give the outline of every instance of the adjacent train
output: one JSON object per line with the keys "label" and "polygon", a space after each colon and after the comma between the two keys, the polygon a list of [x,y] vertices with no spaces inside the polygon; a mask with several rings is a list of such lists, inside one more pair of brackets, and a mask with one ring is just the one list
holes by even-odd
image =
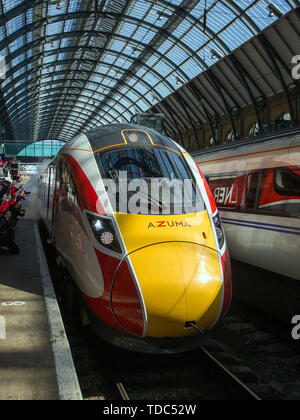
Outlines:
{"label": "adjacent train", "polygon": [[272,140],[248,142],[194,155],[194,159],[201,168],[209,184],[220,212],[220,215],[228,241],[230,253],[232,258],[243,262],[300,281],[300,261],[299,257],[300,241],[300,134],[278,136]]}
{"label": "adjacent train", "polygon": [[299,257],[300,239],[300,139],[298,132],[287,134],[277,135],[272,138],[252,140],[217,148],[208,152],[194,154],[195,161],[201,166],[215,198],[228,242],[229,251],[233,260],[233,288],[235,298],[269,315],[273,318],[289,325],[294,315],[299,313],[300,291],[300,261]]}
{"label": "adjacent train", "polygon": [[[199,346],[206,334],[227,311],[231,300],[231,266],[224,233],[213,196],[201,171],[188,153],[172,140],[148,128],[129,124],[104,126],[78,136],[66,144],[40,177],[38,181],[38,201],[39,215],[46,225],[60,259],[66,266],[82,299],[80,306],[95,332],[103,338],[120,347],[150,353],[178,352]],[[166,195],[163,186],[169,183],[171,187]],[[151,189],[154,184],[156,188],[156,196]]]}

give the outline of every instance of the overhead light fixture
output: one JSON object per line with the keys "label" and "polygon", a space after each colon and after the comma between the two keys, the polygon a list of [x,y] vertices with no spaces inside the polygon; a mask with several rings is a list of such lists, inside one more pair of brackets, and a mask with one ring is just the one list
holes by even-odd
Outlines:
{"label": "overhead light fixture", "polygon": [[52,41],[51,44],[51,48],[54,48],[55,46],[54,41]]}
{"label": "overhead light fixture", "polygon": [[143,51],[143,49],[139,47],[131,47],[132,49],[132,53],[134,54],[139,53]]}
{"label": "overhead light fixture", "polygon": [[211,50],[211,59],[217,59],[215,58],[220,59],[221,57],[221,56],[216,50],[212,49]]}
{"label": "overhead light fixture", "polygon": [[57,7],[57,10],[61,10],[61,6],[59,0],[57,3],[56,9]]}
{"label": "overhead light fixture", "polygon": [[183,79],[178,76],[176,78],[176,84],[178,85],[182,84],[181,85],[185,83]]}
{"label": "overhead light fixture", "polygon": [[274,16],[278,16],[276,17],[280,18],[284,15],[283,14],[277,7],[270,3],[267,7],[269,11],[269,15],[267,15],[271,18],[273,18]]}
{"label": "overhead light fixture", "polygon": [[168,19],[171,15],[157,10],[156,12],[158,16],[158,20],[160,20],[160,21],[164,18]]}

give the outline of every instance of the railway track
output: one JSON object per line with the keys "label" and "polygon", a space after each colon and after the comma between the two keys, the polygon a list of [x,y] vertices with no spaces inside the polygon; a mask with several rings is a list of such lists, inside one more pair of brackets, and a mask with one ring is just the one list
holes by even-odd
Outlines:
{"label": "railway track", "polygon": [[235,375],[223,364],[219,361],[208,351],[203,347],[201,347],[201,349],[205,354],[208,357],[213,361],[213,363],[221,369],[228,378],[228,379],[233,381],[237,386],[244,390],[245,394],[245,396],[248,395],[249,399],[258,400],[263,400],[255,393],[244,383]]}
{"label": "railway track", "polygon": [[[203,362],[205,358],[209,359],[209,362],[213,364],[216,371],[217,376],[223,375],[222,385],[229,387],[234,390],[235,399],[248,400],[255,400],[259,401],[262,399],[256,394],[244,383],[235,375],[229,371],[227,367],[216,359],[212,354],[203,347],[198,350],[200,356],[201,351],[202,353],[201,357]],[[124,401],[129,401],[136,398],[131,398],[130,397],[131,392],[127,390],[125,386],[126,380],[123,382],[113,373],[112,373],[115,383],[116,389],[119,391],[120,399]],[[205,389],[203,393],[204,399],[212,399],[212,395],[207,395],[207,398],[205,398]],[[224,399],[226,399],[227,391],[224,394]],[[197,386],[197,382],[194,382],[194,386]],[[192,394],[190,399],[193,399]],[[134,391],[132,396],[134,397]],[[220,394],[217,395],[220,397]],[[180,399],[180,395],[178,398]]]}

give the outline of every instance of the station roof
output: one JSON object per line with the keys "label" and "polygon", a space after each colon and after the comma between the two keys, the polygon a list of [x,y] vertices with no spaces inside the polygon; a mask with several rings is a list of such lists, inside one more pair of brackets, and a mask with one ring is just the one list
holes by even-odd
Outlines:
{"label": "station roof", "polygon": [[[0,55],[5,58],[6,72],[1,84],[6,108],[1,110],[2,116],[7,112],[16,140],[29,142],[47,139],[68,140],[78,133],[104,124],[128,122],[138,112],[144,112],[156,106],[248,41],[258,36],[266,28],[298,5],[298,0],[234,0],[58,0],[0,0]],[[172,121],[168,123],[171,131]]]}

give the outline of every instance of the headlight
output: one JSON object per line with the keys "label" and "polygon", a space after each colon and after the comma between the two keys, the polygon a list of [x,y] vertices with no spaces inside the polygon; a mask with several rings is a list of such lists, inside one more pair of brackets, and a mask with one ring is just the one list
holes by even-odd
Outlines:
{"label": "headlight", "polygon": [[86,213],[93,232],[94,236],[99,243],[103,246],[109,249],[118,253],[123,253],[120,245],[111,220],[90,214]]}
{"label": "headlight", "polygon": [[220,249],[223,247],[225,241],[225,237],[222,226],[221,221],[218,213],[213,219],[215,227],[218,240]]}

